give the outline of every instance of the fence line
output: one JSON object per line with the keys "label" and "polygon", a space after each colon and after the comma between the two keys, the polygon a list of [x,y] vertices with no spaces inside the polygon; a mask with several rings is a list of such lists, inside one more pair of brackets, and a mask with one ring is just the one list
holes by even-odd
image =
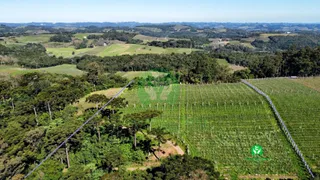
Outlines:
{"label": "fence line", "polygon": [[312,172],[309,166],[305,160],[302,153],[301,152],[292,137],[284,122],[276,108],[269,96],[259,89],[253,85],[248,82],[244,80],[241,80],[241,82],[245,84],[256,91],[256,92],[265,97],[272,109],[272,110],[276,116],[281,126],[281,127],[285,134],[287,138],[291,144],[297,154],[301,159],[304,165],[308,171],[312,178],[316,178],[315,177]]}

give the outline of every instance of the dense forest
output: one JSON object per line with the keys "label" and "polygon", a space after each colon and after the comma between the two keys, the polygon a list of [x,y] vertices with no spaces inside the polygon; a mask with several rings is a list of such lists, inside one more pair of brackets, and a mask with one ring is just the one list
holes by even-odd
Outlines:
{"label": "dense forest", "polygon": [[261,40],[256,40],[251,43],[254,46],[262,50],[267,51],[276,51],[280,49],[282,50],[286,50],[294,46],[295,47],[299,49],[306,47],[309,47],[314,48],[320,45],[320,36],[319,36],[318,36],[298,35],[300,36],[271,36],[270,35],[268,43]]}
{"label": "dense forest", "polygon": [[291,48],[288,50],[283,52],[279,52],[275,54],[272,54],[264,52],[257,53],[253,52],[246,53],[240,52],[225,52],[213,53],[212,56],[221,58],[225,58],[228,62],[234,64],[238,64],[249,68],[254,76],[258,78],[271,77],[296,76],[315,76],[320,74],[320,61],[319,63],[320,55],[320,47],[312,48],[307,47],[301,49]]}
{"label": "dense forest", "polygon": [[58,34],[53,36],[51,36],[49,41],[52,42],[71,42],[72,40],[72,34]]}

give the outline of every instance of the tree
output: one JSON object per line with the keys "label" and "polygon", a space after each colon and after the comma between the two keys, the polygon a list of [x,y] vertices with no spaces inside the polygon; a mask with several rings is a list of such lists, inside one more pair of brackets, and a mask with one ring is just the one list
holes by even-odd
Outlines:
{"label": "tree", "polygon": [[156,179],[160,178],[161,179],[218,179],[220,175],[217,171],[215,171],[213,162],[210,161],[199,157],[193,157],[186,155],[182,155],[184,156],[174,156],[164,160],[160,167],[155,167],[148,171],[149,173],[153,174],[153,178]]}
{"label": "tree", "polygon": [[137,142],[136,133],[145,129],[150,125],[150,119],[160,115],[160,113],[154,113],[156,112],[150,113],[150,111],[144,111],[144,112],[129,114],[125,115],[123,119],[124,119],[124,127],[128,128],[130,131],[131,135],[133,135],[134,136],[133,145],[136,150],[137,144]]}
{"label": "tree", "polygon": [[87,76],[87,80],[91,83],[97,85],[98,83],[99,76],[103,74],[104,72],[103,68],[102,68],[101,64],[100,64],[97,62],[92,62],[88,64],[87,69],[88,71]]}

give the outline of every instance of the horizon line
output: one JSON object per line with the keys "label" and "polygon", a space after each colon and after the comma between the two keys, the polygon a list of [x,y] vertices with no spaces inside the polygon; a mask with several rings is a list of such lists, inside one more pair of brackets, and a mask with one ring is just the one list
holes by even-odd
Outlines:
{"label": "horizon line", "polygon": [[69,22],[63,21],[59,21],[55,22],[51,21],[30,21],[28,22],[0,22],[0,24],[4,23],[9,24],[21,24],[40,23],[48,23],[55,24],[62,23],[66,24],[68,23],[72,24],[81,23],[116,23],[114,24],[123,23],[131,23],[150,24],[157,24],[176,23],[221,23],[248,24],[320,24],[320,22],[280,22],[282,21],[277,22],[251,21],[246,22],[240,21],[170,21],[156,22],[152,22],[132,21],[73,21]]}

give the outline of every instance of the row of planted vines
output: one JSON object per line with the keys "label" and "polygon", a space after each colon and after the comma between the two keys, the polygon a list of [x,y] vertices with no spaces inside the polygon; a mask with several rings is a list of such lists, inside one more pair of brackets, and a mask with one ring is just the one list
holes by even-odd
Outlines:
{"label": "row of planted vines", "polygon": [[[253,84],[269,95],[272,100],[277,108],[287,127],[302,153],[314,172],[316,173],[320,173],[320,101],[320,93],[314,89],[309,88],[303,85],[303,79],[299,80],[300,83],[295,82],[298,80],[293,80],[285,78],[278,79],[256,80],[249,81]],[[306,79],[304,80],[308,81],[311,79]]]}
{"label": "row of planted vines", "polygon": [[[230,177],[242,175],[265,174],[278,174],[298,176],[300,179],[306,175],[299,160],[290,146],[278,125],[274,116],[266,101],[259,95],[245,85],[240,83],[235,84],[183,85],[174,85],[162,87],[147,87],[128,91],[123,95],[129,102],[128,107],[124,109],[124,113],[129,113],[141,111],[148,109],[154,109],[163,110],[163,115],[152,120],[152,127],[163,127],[183,140],[188,146],[190,153],[195,156],[200,156],[214,161],[218,170],[225,175]],[[255,159],[250,152],[251,147],[257,144],[263,147],[263,155]]]}

